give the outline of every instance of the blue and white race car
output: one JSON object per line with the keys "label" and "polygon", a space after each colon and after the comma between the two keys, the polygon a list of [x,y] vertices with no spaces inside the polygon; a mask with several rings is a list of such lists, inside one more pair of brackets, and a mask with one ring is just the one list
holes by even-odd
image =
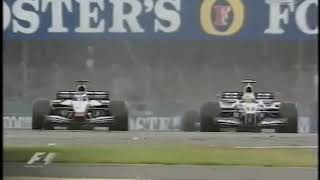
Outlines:
{"label": "blue and white race car", "polygon": [[296,106],[294,103],[286,102],[281,102],[275,99],[274,93],[268,92],[255,92],[252,85],[257,82],[253,80],[243,80],[242,82],[246,84],[242,92],[234,91],[223,92],[218,102],[208,102],[202,105],[198,114],[196,111],[189,111],[184,115],[182,125],[183,123],[184,130],[191,130],[197,118],[200,122],[200,131],[205,132],[218,132],[222,128],[226,128],[230,127],[235,128],[239,131],[247,131],[258,132],[262,129],[274,129],[278,132],[285,133],[297,133],[298,120],[298,115]]}

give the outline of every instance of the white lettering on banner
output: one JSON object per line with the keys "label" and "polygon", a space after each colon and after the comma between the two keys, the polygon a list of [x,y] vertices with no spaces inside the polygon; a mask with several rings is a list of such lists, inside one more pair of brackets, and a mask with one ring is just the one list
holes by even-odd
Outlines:
{"label": "white lettering on banner", "polygon": [[285,31],[281,24],[289,24],[290,18],[290,12],[294,12],[295,14],[295,21],[298,27],[298,29],[302,31],[303,33],[312,35],[314,34],[318,34],[318,27],[311,29],[310,25],[307,24],[307,13],[310,6],[313,5],[318,6],[318,1],[316,0],[306,0],[300,3],[301,4],[294,3],[294,0],[287,0],[291,2],[292,3],[276,3],[275,4],[273,0],[265,0],[266,4],[268,4],[270,9],[269,16],[269,26],[264,32],[264,33],[269,34],[281,34],[285,33]]}
{"label": "white lettering on banner", "polygon": [[39,17],[37,13],[33,11],[29,11],[23,8],[23,7],[28,5],[33,7],[34,10],[37,11],[39,10],[39,1],[37,0],[16,0],[14,4],[13,2],[12,11],[13,15],[18,19],[27,22],[28,22],[29,26],[25,27],[26,26],[21,25],[21,21],[19,22],[18,20],[14,19],[13,22],[12,27],[13,25],[13,32],[17,33],[20,32],[26,34],[30,34],[34,33],[38,30],[40,22],[40,21]]}
{"label": "white lettering on banner", "polygon": [[154,4],[153,0],[144,0],[145,12],[152,12]]}
{"label": "white lettering on banner", "polygon": [[281,7],[283,7],[283,5],[279,3],[275,3],[271,0],[266,0],[266,3],[269,4],[270,8],[269,17],[269,28],[265,30],[265,33],[276,34],[281,34],[285,32],[281,27],[281,22],[282,20],[284,24],[288,24],[289,22],[289,11],[294,11],[294,4],[292,3],[284,4],[289,7],[287,8],[285,8],[282,13],[281,11]]}
{"label": "white lettering on banner", "polygon": [[[104,8],[104,0],[76,0],[77,3],[78,1],[80,8],[80,26],[75,29],[75,32],[86,33],[91,33],[104,32],[105,27],[105,23],[104,19],[100,20],[100,22],[98,22],[98,8],[96,7],[91,9],[92,6],[90,5],[96,4],[103,12]],[[95,27],[91,26],[91,21],[92,19],[94,23],[99,24]]]}
{"label": "white lettering on banner", "polygon": [[318,6],[318,0],[306,0],[301,3],[300,6],[298,6],[296,15],[295,16],[298,27],[301,31],[307,34],[318,34],[318,27],[316,27],[313,29],[311,29],[307,23],[307,16],[306,16],[308,8],[313,4],[317,6]]}
{"label": "white lettering on banner", "polygon": [[[140,33],[144,32],[144,29],[139,25],[137,17],[141,14],[142,10],[142,7],[141,2],[140,4],[138,0],[110,0],[110,3],[112,3],[114,7],[113,14],[113,26],[108,30],[111,32],[115,32],[122,33],[129,32],[125,29],[124,25],[125,21],[128,25],[129,29],[133,32]],[[125,4],[129,4],[131,8],[131,12],[126,14],[124,12],[124,8]]]}
{"label": "white lettering on banner", "polygon": [[[151,0],[147,1],[131,0],[108,0],[112,6],[112,23],[109,29],[105,28],[106,21],[105,16],[102,20],[99,16],[103,17],[103,15],[107,6],[106,0],[24,0],[15,0],[9,8],[8,4],[3,0],[3,20],[4,30],[8,30],[11,20],[13,33],[31,34],[36,33],[39,29],[43,20],[41,14],[51,10],[51,25],[48,27],[47,32],[52,33],[65,33],[71,31],[70,24],[64,24],[66,12],[72,14],[75,7],[79,7],[79,26],[73,29],[75,33],[101,33],[107,31],[115,33],[125,33],[129,32],[136,33],[141,33],[146,32],[137,18],[145,13],[150,13],[154,8],[155,17],[154,24],[155,32],[161,31],[167,33],[171,33],[179,29],[181,23],[179,12],[181,8],[181,0]],[[171,5],[177,10],[171,10],[166,7],[167,3]],[[125,13],[125,7],[129,6],[130,11]],[[165,26],[162,21],[169,21],[169,25]]]}
{"label": "white lettering on banner", "polygon": [[[116,33],[143,33],[147,31],[158,33],[173,33],[178,31],[183,23],[181,17],[182,7],[182,2],[186,3],[189,1],[175,0],[11,0],[8,4],[3,0],[3,30],[23,34],[33,34],[43,30],[43,28],[49,33],[101,33],[105,32]],[[310,35],[318,34],[318,24],[312,25],[309,16],[311,11],[318,7],[318,0],[265,0],[265,6],[269,7],[268,16],[268,20],[264,34],[284,34],[287,26],[293,23],[297,26],[297,30],[305,34]],[[208,3],[204,3],[204,9],[217,14],[221,14],[220,21],[214,21],[215,25],[228,25],[228,14],[235,11],[237,6],[232,7],[222,6],[218,4],[212,7],[206,7]],[[142,22],[143,16],[149,15],[152,19],[150,21],[151,25]],[[77,18],[76,22],[67,24],[67,17],[72,18]],[[105,17],[109,8],[113,17]],[[212,22],[213,18],[208,14],[208,22]],[[49,20],[45,14],[50,11]],[[47,27],[41,27],[49,24],[45,22],[52,22]],[[246,10],[241,6],[242,11]],[[252,17],[245,17],[250,20]],[[198,26],[199,24],[195,23],[194,26]],[[194,15],[202,15],[197,13]],[[150,27],[153,29],[146,29]],[[212,36],[216,35],[211,33]]]}
{"label": "white lettering on banner", "polygon": [[42,12],[46,12],[49,5],[50,3],[51,5],[51,14],[52,22],[51,27],[48,28],[48,32],[56,32],[58,33],[67,32],[69,31],[68,28],[64,27],[63,18],[63,4],[69,12],[72,12],[72,4],[70,0],[43,0],[42,2],[42,6],[41,10]]}
{"label": "white lettering on banner", "polygon": [[181,117],[177,116],[178,117],[140,117],[130,118],[129,120],[129,124],[130,130],[180,130],[181,121]]}
{"label": "white lettering on banner", "polygon": [[[181,24],[181,21],[179,13],[178,13],[181,9],[181,4],[180,0],[159,0],[155,7],[155,13],[158,17],[159,19],[164,20],[170,23],[170,25],[168,26],[164,26],[161,22],[161,21],[156,19],[155,22],[155,32],[157,32],[161,31],[167,33],[177,31]],[[171,10],[164,8],[166,3],[170,4],[175,7],[177,11]]]}

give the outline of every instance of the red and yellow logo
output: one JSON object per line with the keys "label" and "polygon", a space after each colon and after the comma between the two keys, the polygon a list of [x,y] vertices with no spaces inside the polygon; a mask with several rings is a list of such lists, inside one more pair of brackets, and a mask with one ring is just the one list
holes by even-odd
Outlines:
{"label": "red and yellow logo", "polygon": [[[244,23],[245,9],[244,5],[242,1],[243,0],[225,0],[228,4],[229,5],[224,5],[216,3],[220,0],[203,0],[202,5],[201,3],[200,18],[202,28],[207,34],[219,36],[227,36],[232,35],[238,32],[242,27]],[[218,27],[228,27],[224,30],[218,29]],[[231,18],[231,13],[233,13],[233,18]]]}

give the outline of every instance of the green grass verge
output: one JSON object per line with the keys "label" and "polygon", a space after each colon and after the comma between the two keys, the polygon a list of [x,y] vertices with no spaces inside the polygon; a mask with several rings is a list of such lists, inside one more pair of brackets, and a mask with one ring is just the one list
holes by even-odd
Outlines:
{"label": "green grass verge", "polygon": [[201,145],[124,145],[112,145],[108,146],[82,147],[4,147],[4,162],[27,162],[35,152],[56,152],[57,155],[53,162],[60,163],[106,163],[129,164],[156,164],[179,165],[213,165],[256,166],[301,167],[317,167],[317,162],[316,153],[308,149],[236,149],[224,147],[212,147]]}

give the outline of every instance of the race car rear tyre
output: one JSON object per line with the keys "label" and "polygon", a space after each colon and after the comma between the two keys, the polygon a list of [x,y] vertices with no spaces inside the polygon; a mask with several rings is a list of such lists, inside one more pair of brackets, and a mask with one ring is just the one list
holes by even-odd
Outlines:
{"label": "race car rear tyre", "polygon": [[201,107],[200,112],[200,131],[203,132],[219,132],[220,130],[219,126],[216,124],[215,119],[220,113],[220,107],[218,102],[207,102]]}
{"label": "race car rear tyre", "polygon": [[196,129],[196,122],[199,122],[200,120],[200,115],[197,111],[193,110],[189,110],[191,111],[187,111],[183,116],[181,126],[181,130],[184,131],[188,132],[195,131]]}
{"label": "race car rear tyre", "polygon": [[282,133],[297,133],[298,131],[298,115],[297,110],[295,104],[291,103],[282,103],[280,106],[280,116],[288,119],[288,123],[287,126],[284,126],[277,129],[277,132]]}
{"label": "race car rear tyre", "polygon": [[114,116],[114,120],[112,124],[109,128],[110,130],[117,131],[128,131],[128,111],[126,105],[124,101],[111,101],[110,107],[111,115]]}
{"label": "race car rear tyre", "polygon": [[49,99],[38,99],[33,102],[32,118],[32,129],[40,129],[45,128],[44,117],[45,116],[50,114],[51,108]]}

